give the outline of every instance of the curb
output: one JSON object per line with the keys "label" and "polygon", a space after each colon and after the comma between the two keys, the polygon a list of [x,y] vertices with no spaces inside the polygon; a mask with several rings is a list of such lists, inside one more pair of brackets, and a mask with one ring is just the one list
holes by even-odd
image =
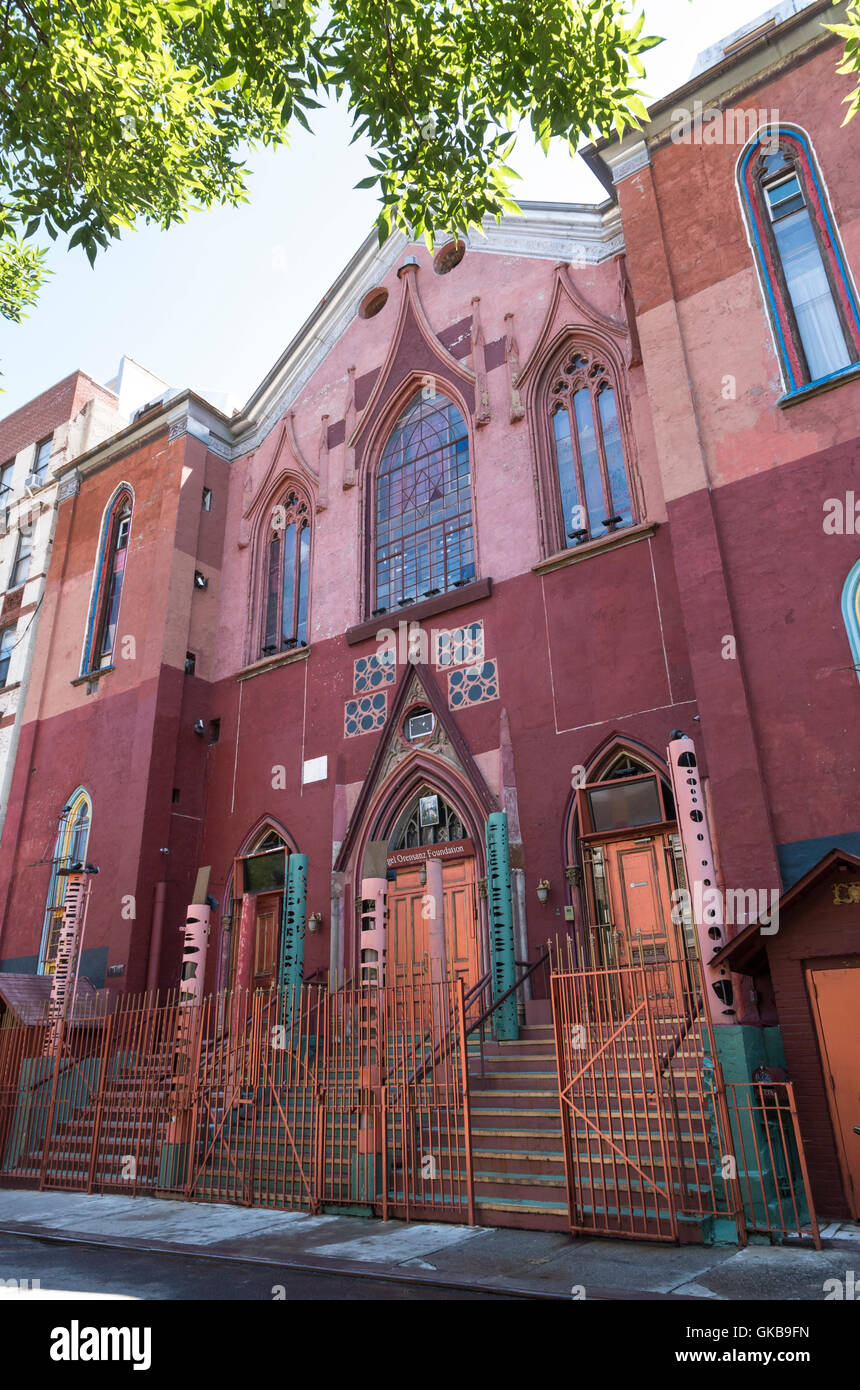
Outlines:
{"label": "curb", "polygon": [[[70,1245],[205,1259],[226,1264],[254,1264],[288,1270],[295,1273],[329,1274],[341,1277],[361,1277],[401,1285],[426,1285],[437,1288],[545,1301],[571,1302],[570,1294],[509,1284],[490,1284],[478,1280],[452,1279],[431,1275],[423,1271],[393,1272],[389,1266],[362,1261],[341,1263],[321,1258],[306,1257],[300,1261],[247,1253],[215,1252],[209,1247],[173,1243],[151,1239],[134,1241],[83,1232],[59,1235],[53,1230],[36,1224],[16,1223],[14,1227],[0,1225],[0,1235],[36,1239],[51,1244]],[[599,1288],[591,1288],[585,1301],[672,1301],[702,1303],[712,1301],[692,1296]]]}

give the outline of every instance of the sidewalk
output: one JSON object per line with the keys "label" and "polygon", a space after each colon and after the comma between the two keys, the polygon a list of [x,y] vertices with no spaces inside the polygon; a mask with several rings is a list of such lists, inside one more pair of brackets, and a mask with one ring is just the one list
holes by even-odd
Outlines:
{"label": "sidewalk", "polygon": [[630,1299],[635,1298],[823,1300],[826,1279],[845,1280],[848,1270],[857,1270],[860,1284],[860,1225],[825,1226],[823,1251],[800,1246],[751,1245],[744,1250],[585,1238],[574,1241],[562,1234],[368,1219],[337,1215],[309,1216],[298,1213],[148,1198],[0,1189],[0,1231],[6,1234],[247,1262],[278,1263],[289,1267],[463,1288],[514,1291],[544,1298]]}

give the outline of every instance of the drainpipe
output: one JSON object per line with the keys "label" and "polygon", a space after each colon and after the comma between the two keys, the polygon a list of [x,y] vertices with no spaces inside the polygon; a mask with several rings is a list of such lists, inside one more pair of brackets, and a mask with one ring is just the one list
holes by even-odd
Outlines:
{"label": "drainpipe", "polygon": [[336,992],[344,979],[344,937],[345,901],[345,874],[333,871],[331,878],[329,991]]}
{"label": "drainpipe", "polygon": [[155,884],[152,925],[150,941],[146,988],[148,993],[154,993],[157,989],[164,921],[167,886],[165,880]]}
{"label": "drainpipe", "polygon": [[[511,867],[512,899],[516,948],[519,959],[524,963],[529,963],[529,953],[526,910],[525,871],[520,867]],[[523,1005],[532,998],[532,977],[528,977],[524,982],[522,988],[522,997]]]}

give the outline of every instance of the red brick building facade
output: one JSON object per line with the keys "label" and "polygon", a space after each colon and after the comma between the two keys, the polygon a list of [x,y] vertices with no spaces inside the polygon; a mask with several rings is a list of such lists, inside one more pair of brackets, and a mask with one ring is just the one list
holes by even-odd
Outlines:
{"label": "red brick building facade", "polygon": [[[820,28],[827,5],[786,14],[653,108],[647,129],[586,153],[608,190],[601,206],[534,205],[461,248],[366,244],[241,413],[229,420],[189,393],[170,397],[63,472],[53,556],[0,862],[0,969],[27,974],[49,966],[58,856],[71,853],[69,817],[79,817],[77,849],[97,868],[80,967],[97,986],[132,991],[177,983],[185,912],[199,867],[210,866],[214,911],[204,987],[266,986],[275,972],[283,887],[255,857],[283,845],[308,857],[306,974],[359,979],[361,882],[384,843],[390,880],[386,968],[400,981],[420,973],[428,947],[416,910],[428,859],[443,857],[448,969],[473,983],[489,962],[485,830],[491,812],[507,812],[517,958],[534,961],[548,937],[571,929],[582,961],[663,960],[686,947],[671,905],[681,879],[679,830],[668,781],[667,744],[677,729],[695,739],[721,888],[771,903],[785,893],[785,923],[745,958],[721,955],[734,989],[717,1039],[727,1075],[787,1063],[802,1098],[819,1205],[834,1215],[858,1215],[857,1152],[844,1153],[845,1087],[826,1109],[811,1097],[826,1090],[806,968],[842,970],[846,990],[860,978],[860,904],[851,896],[857,876],[858,529],[854,519],[860,433],[860,352],[855,334],[860,219],[851,130],[843,129],[837,41]],[[794,909],[790,890],[831,853],[829,872],[846,901],[837,909],[818,886]],[[744,139],[697,138],[740,110]],[[757,918],[759,907],[735,919],[730,936]],[[696,101],[705,117],[678,136]]]}

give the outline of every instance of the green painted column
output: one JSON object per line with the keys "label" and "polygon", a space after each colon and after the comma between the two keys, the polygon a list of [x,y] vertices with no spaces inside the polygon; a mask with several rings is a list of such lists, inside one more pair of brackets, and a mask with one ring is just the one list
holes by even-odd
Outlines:
{"label": "green painted column", "polygon": [[291,854],[288,860],[284,899],[278,984],[283,994],[283,1020],[285,1027],[290,1028],[303,976],[305,938],[307,910],[307,890],[308,856],[301,854]]}
{"label": "green painted column", "polygon": [[[515,984],[515,956],[508,826],[507,815],[503,812],[492,812],[489,817],[486,830],[489,925],[490,929],[492,991],[494,1001],[498,999]],[[494,1032],[497,1039],[514,1040],[518,1039],[518,1020],[516,995],[512,994],[493,1014]]]}

